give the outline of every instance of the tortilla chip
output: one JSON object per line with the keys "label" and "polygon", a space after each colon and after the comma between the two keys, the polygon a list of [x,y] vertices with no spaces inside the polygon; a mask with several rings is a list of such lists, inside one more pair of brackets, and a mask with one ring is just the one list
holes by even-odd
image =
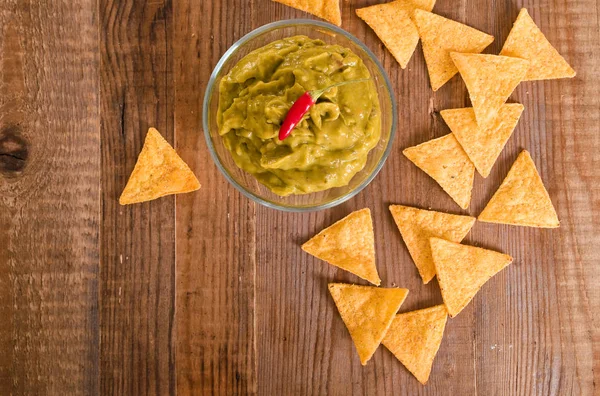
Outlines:
{"label": "tortilla chip", "polygon": [[432,253],[437,273],[438,281],[444,302],[452,318],[462,311],[484,284],[493,276],[512,262],[512,257],[498,252],[452,242],[437,238],[430,239]]}
{"label": "tortilla chip", "polygon": [[396,358],[414,375],[421,384],[425,385],[429,377],[433,362],[441,343],[447,318],[447,310],[444,304],[432,307],[397,315],[393,321],[384,338],[382,344],[393,353]]}
{"label": "tortilla chip", "polygon": [[529,15],[526,9],[522,8],[512,28],[501,52],[500,55],[522,58],[530,61],[530,67],[524,79],[522,80],[542,80],[547,79],[570,78],[574,77],[576,73],[566,61],[549,42]]}
{"label": "tortilla chip", "polygon": [[476,121],[475,114],[472,108],[466,108],[446,110],[441,110],[441,115],[477,170],[484,178],[488,176],[493,166],[517,124],[518,121],[524,108],[523,104],[504,104],[500,109],[497,117],[485,127],[479,127]]}
{"label": "tortilla chip", "polygon": [[280,3],[306,12],[326,20],[338,26],[341,26],[341,14],[339,0],[272,0]]}
{"label": "tortilla chip", "polygon": [[477,219],[483,222],[498,223],[522,226],[549,228],[556,228],[560,225],[558,217],[533,161],[529,153],[524,149],[514,163],[501,185]]}
{"label": "tortilla chip", "polygon": [[416,146],[405,149],[402,153],[416,165],[436,181],[443,189],[463,210],[469,207],[474,176],[474,166],[465,152],[456,139],[451,133],[440,138],[434,139]]}
{"label": "tortilla chip", "polygon": [[414,13],[413,18],[418,30],[422,43],[423,50],[433,91],[436,91],[455,75],[458,71],[450,57],[450,52],[473,53],[480,53],[493,42],[494,37],[463,24],[417,8]]}
{"label": "tortilla chip", "polygon": [[178,155],[172,147],[160,134],[155,128],[150,128],[146,137],[144,145],[129,179],[119,199],[119,203],[123,205],[148,201],[167,195],[189,192],[200,189],[200,183],[188,166]]}
{"label": "tortilla chip", "polygon": [[329,289],[339,312],[352,338],[360,358],[361,364],[365,365],[374,353],[381,342],[408,293],[408,289],[396,288],[378,288],[370,286],[364,286],[336,283],[330,283]]}
{"label": "tortilla chip", "polygon": [[302,245],[302,249],[308,253],[335,266],[350,272],[359,277],[379,286],[381,282],[376,268],[375,261],[374,235],[370,209],[367,208],[354,212],[325,229]]}
{"label": "tortilla chip", "polygon": [[368,24],[375,32],[394,57],[400,64],[403,70],[405,69],[416,47],[419,40],[418,30],[411,19],[414,10],[418,8],[430,11],[434,8],[435,0],[397,0],[389,3],[379,4],[356,10],[356,14]]}
{"label": "tortilla chip", "polygon": [[476,54],[465,54],[453,52],[451,56],[462,77],[469,92],[478,125],[487,128],[497,116],[500,109],[526,74],[529,67],[529,61],[521,59],[503,56]]}
{"label": "tortilla chip", "polygon": [[427,284],[435,275],[435,267],[433,263],[429,241],[430,237],[438,237],[457,242],[460,242],[469,232],[476,220],[474,217],[457,215],[440,212],[426,210],[399,205],[391,205],[389,208],[403,239],[424,283]]}

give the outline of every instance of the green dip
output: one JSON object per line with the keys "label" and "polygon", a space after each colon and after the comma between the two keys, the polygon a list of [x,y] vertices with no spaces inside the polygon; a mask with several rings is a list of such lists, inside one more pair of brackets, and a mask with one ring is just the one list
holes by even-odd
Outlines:
{"label": "green dip", "polygon": [[333,88],[324,93],[289,136],[281,142],[278,138],[279,128],[293,102],[307,91],[323,88],[342,81],[370,78],[370,73],[359,57],[347,48],[302,36],[296,36],[273,42],[252,52],[239,61],[221,81],[217,123],[226,148],[230,151],[237,166],[253,175],[274,193],[282,196],[309,193],[347,185],[353,176],[364,167],[370,150],[375,147],[380,138],[381,128],[380,104],[373,80]]}

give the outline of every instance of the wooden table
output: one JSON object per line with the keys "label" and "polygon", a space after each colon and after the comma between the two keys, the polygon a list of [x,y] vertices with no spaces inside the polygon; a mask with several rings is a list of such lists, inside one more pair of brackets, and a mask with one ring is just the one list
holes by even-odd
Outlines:
{"label": "wooden table", "polygon": [[[354,199],[331,210],[303,215],[272,211],[249,201],[228,184],[209,157],[201,127],[201,106],[208,77],[221,55],[241,36],[268,22],[308,15],[268,0],[77,0],[4,0],[0,5],[0,395],[117,394],[121,395],[220,394],[304,395],[311,394],[591,395],[600,393],[600,14],[598,1],[439,0],[434,11],[494,35],[496,39],[486,52],[498,53],[521,6],[527,7],[541,29],[578,72],[576,79],[522,83],[511,98],[526,105],[520,122],[488,179],[476,178],[470,215],[478,215],[523,147],[531,152],[561,219],[560,230],[544,230],[477,223],[465,242],[513,254],[515,263],[492,279],[457,318],[450,320],[427,387],[422,387],[388,351],[381,347],[363,368],[325,286],[331,281],[357,282],[357,278],[304,254],[298,246],[310,236],[355,209],[370,207],[374,217],[378,266],[384,286],[398,285],[411,290],[402,312],[442,302],[437,282],[423,286],[387,209],[391,202],[462,213],[440,187],[401,155],[401,149],[448,133],[439,110],[469,105],[464,83],[458,77],[434,94],[430,88],[422,53],[419,48],[404,72],[354,10],[375,0],[343,0],[343,27],[365,42],[381,60],[393,83],[398,100],[399,126],[392,154],[374,182]],[[203,187],[199,192],[123,207],[116,202],[133,167],[149,125],[159,129],[198,175]]]}

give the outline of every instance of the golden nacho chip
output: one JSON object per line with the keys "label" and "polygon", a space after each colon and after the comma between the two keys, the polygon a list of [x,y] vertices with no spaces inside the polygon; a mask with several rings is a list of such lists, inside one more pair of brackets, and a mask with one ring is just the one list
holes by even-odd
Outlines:
{"label": "golden nacho chip", "polygon": [[572,78],[577,74],[566,61],[550,43],[543,34],[529,15],[526,9],[522,8],[519,14],[500,53],[502,55],[526,59],[530,61],[530,67],[523,80],[536,80],[566,78]]}
{"label": "golden nacho chip", "polygon": [[430,239],[432,253],[437,273],[438,281],[444,302],[452,318],[462,311],[484,284],[493,276],[512,262],[512,257],[498,252],[448,241],[437,238]]}
{"label": "golden nacho chip", "polygon": [[413,19],[417,27],[422,43],[423,50],[433,91],[436,91],[455,75],[458,71],[450,57],[450,52],[473,53],[480,53],[493,42],[494,37],[471,27],[426,11],[418,9],[414,11]]}
{"label": "golden nacho chip", "polygon": [[435,0],[397,0],[387,3],[374,5],[369,7],[361,8],[356,10],[356,14],[368,24],[375,32],[394,57],[400,64],[403,70],[405,69],[416,47],[419,40],[418,30],[411,19],[414,10],[418,8],[431,11],[435,3]]}
{"label": "golden nacho chip", "polygon": [[341,26],[341,14],[339,0],[272,0],[280,3],[300,10],[311,14],[326,20],[338,26]]}
{"label": "golden nacho chip", "polygon": [[474,175],[474,166],[465,152],[456,139],[451,133],[442,137],[406,149],[402,152],[406,157],[436,181],[442,188],[461,208],[466,209],[470,204]]}
{"label": "golden nacho chip", "polygon": [[529,67],[529,62],[523,59],[503,56],[478,54],[468,54],[452,52],[451,56],[463,79],[468,90],[478,125],[484,127],[488,127],[498,115],[499,110],[526,74]]}
{"label": "golden nacho chip", "polygon": [[485,127],[479,127],[476,120],[473,108],[465,108],[445,110],[441,110],[441,115],[477,170],[484,178],[488,176],[493,166],[517,124],[518,121],[524,108],[523,104],[504,104],[500,109],[496,118]]}
{"label": "golden nacho chip", "polygon": [[396,315],[382,342],[385,347],[392,352],[397,359],[414,375],[421,384],[425,385],[429,377],[433,362],[441,343],[447,319],[447,310],[444,304],[428,308]]}
{"label": "golden nacho chip", "polygon": [[365,365],[374,353],[384,337],[396,314],[408,293],[408,289],[396,288],[382,288],[336,283],[330,283],[329,289],[339,312],[352,338],[360,358],[361,364]]}
{"label": "golden nacho chip", "polygon": [[160,134],[155,128],[150,128],[146,137],[144,145],[129,179],[119,199],[119,203],[123,205],[147,201],[168,195],[194,191],[200,189],[200,183],[188,166],[178,155],[172,147]]}
{"label": "golden nacho chip", "polygon": [[302,245],[302,249],[308,253],[335,266],[350,272],[378,286],[381,282],[376,268],[375,261],[374,235],[370,209],[366,208],[354,212],[325,229]]}
{"label": "golden nacho chip", "polygon": [[433,261],[429,240],[432,237],[438,237],[457,242],[460,242],[469,232],[476,220],[474,217],[457,215],[434,211],[425,210],[416,208],[399,205],[391,205],[389,209],[412,258],[425,285],[435,276],[435,268]]}
{"label": "golden nacho chip", "polygon": [[559,228],[559,220],[548,193],[544,186],[529,152],[523,150],[512,166],[505,179],[478,218],[481,222],[499,223],[522,226],[549,228]]}

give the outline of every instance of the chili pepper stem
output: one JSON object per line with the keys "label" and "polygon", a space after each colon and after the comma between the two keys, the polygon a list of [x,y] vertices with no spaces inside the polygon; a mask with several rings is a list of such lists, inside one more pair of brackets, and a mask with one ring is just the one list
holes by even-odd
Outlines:
{"label": "chili pepper stem", "polygon": [[350,80],[344,81],[330,85],[324,88],[317,90],[308,91],[308,93],[313,100],[313,102],[316,102],[318,98],[324,94],[327,91],[335,87],[337,87],[349,84],[354,83],[364,82],[369,80],[369,78],[363,78],[365,79]]}

